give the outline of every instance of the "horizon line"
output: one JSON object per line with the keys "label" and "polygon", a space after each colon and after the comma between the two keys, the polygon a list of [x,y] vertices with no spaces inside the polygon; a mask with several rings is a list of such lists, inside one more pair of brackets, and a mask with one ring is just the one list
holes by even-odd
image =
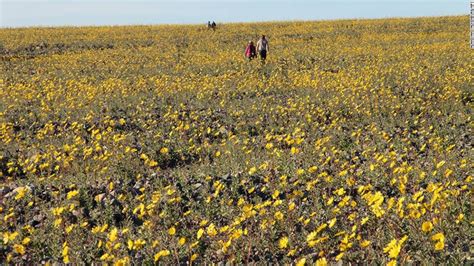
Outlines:
{"label": "horizon line", "polygon": [[[237,21],[215,22],[219,25],[240,24],[255,24],[260,23],[264,24],[275,23],[287,23],[310,22],[325,22],[342,21],[359,20],[357,21],[366,20],[378,20],[401,19],[412,19],[435,18],[457,17],[468,16],[470,14],[447,14],[449,15],[421,16],[398,16],[376,17],[364,17],[342,18],[314,19],[301,19],[279,20],[246,21]],[[201,26],[206,25],[207,22],[199,23],[183,23],[175,22],[173,23],[165,23],[147,24],[143,23],[119,24],[101,24],[79,25],[68,24],[60,25],[39,25],[17,26],[4,26],[0,25],[0,30],[29,29],[41,28],[45,29],[60,28],[89,28],[112,27],[129,27],[152,26]]]}

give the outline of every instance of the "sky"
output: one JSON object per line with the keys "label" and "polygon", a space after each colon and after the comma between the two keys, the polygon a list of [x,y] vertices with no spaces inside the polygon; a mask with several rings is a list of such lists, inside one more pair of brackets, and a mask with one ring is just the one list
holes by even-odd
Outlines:
{"label": "sky", "polygon": [[463,15],[469,14],[469,1],[461,0],[340,0],[225,0],[123,0],[116,1],[106,0],[0,0],[0,27],[59,26],[110,25],[165,24],[194,24],[205,23],[209,20],[219,23],[230,22],[248,22],[294,20],[318,20],[356,18],[416,17],[427,16]]}

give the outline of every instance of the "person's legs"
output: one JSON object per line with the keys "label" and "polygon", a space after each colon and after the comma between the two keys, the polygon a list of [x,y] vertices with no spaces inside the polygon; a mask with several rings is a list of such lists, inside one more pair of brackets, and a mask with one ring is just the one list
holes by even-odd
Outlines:
{"label": "person's legs", "polygon": [[260,52],[260,56],[262,61],[265,61],[267,56],[267,51],[265,50],[261,50]]}

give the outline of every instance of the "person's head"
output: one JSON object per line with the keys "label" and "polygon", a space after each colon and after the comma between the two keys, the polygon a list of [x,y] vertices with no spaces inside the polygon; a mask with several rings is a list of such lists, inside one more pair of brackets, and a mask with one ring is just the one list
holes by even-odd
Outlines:
{"label": "person's head", "polygon": [[262,35],[261,39],[266,39],[266,36],[264,35]]}
{"label": "person's head", "polygon": [[254,44],[253,41],[249,41],[248,43],[249,45],[253,45]]}

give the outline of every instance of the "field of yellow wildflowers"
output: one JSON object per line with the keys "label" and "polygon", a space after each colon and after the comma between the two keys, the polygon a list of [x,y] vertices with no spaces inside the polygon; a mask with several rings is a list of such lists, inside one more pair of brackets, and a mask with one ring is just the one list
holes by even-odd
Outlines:
{"label": "field of yellow wildflowers", "polygon": [[[244,24],[224,24],[215,33],[200,26],[151,26],[1,29],[0,126],[0,261],[11,263],[83,263],[102,262],[120,265],[135,263],[196,264],[227,262],[238,264],[291,263],[302,265],[345,263],[407,264],[472,263],[474,250],[472,106],[473,102],[473,53],[468,44],[469,29],[468,16],[431,18]],[[257,39],[260,34],[267,34],[272,49],[266,64],[245,61],[243,54],[246,42]]]}

